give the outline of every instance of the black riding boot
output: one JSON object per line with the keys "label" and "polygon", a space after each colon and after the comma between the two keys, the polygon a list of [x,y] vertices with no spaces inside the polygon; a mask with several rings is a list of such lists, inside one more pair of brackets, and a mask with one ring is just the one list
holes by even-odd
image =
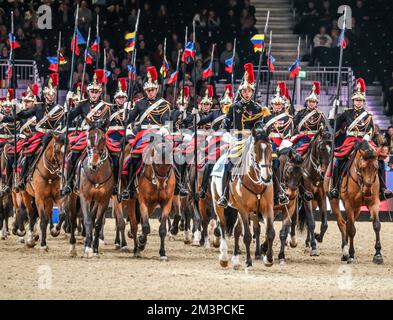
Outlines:
{"label": "black riding boot", "polygon": [[127,187],[121,194],[121,198],[122,200],[126,200],[130,199],[133,195],[134,191],[134,181],[136,174],[138,168],[141,162],[141,160],[138,156],[138,158],[131,158],[131,159],[128,165],[128,182]]}
{"label": "black riding boot", "polygon": [[229,188],[229,184],[230,170],[225,170],[224,173],[222,180],[223,194],[219,199],[218,198],[217,205],[220,207],[225,208],[228,206]]}
{"label": "black riding boot", "polygon": [[386,180],[385,165],[384,160],[379,160],[378,163],[378,173],[380,184],[380,192],[379,196],[381,201],[383,201],[389,199],[393,197],[393,192],[390,190],[386,188]]}
{"label": "black riding boot", "polygon": [[187,196],[189,195],[189,191],[184,187],[184,178],[187,166],[187,163],[186,163],[179,165],[179,171],[180,175],[179,179],[177,179],[179,194],[182,197]]}
{"label": "black riding boot", "polygon": [[5,176],[6,182],[4,187],[1,191],[0,189],[0,197],[11,193],[13,178],[13,169],[12,171],[13,160],[14,158],[9,156],[8,160],[6,163],[6,178]]}
{"label": "black riding boot", "polygon": [[22,161],[20,178],[21,180],[19,183],[15,188],[16,192],[24,191],[25,189],[27,177],[27,173],[34,159],[34,156],[27,156],[25,159],[25,161]]}
{"label": "black riding boot", "polygon": [[74,185],[73,184],[74,163],[76,161],[72,158],[76,157],[72,154],[69,158],[67,162],[66,177],[66,185],[62,188],[61,192],[61,196],[63,197],[68,195],[72,193]]}
{"label": "black riding boot", "polygon": [[338,199],[339,197],[339,187],[340,173],[343,166],[344,165],[340,162],[338,162],[334,165],[333,176],[333,187],[327,194],[329,199],[333,199],[334,198]]}
{"label": "black riding boot", "polygon": [[118,185],[117,187],[119,172],[119,158],[115,155],[111,155],[113,169],[114,183],[114,187],[112,193],[113,195],[117,195],[118,193]]}
{"label": "black riding boot", "polygon": [[201,190],[198,194],[198,198],[203,199],[207,198],[206,197],[207,186],[209,181],[210,175],[213,168],[213,165],[211,164],[206,164],[204,174],[203,172],[203,177],[201,186]]}
{"label": "black riding boot", "polygon": [[274,197],[274,205],[283,205],[288,204],[289,200],[285,192],[284,193],[281,187],[281,174],[280,167],[279,163],[274,163],[273,166],[273,173],[274,177],[273,177]]}

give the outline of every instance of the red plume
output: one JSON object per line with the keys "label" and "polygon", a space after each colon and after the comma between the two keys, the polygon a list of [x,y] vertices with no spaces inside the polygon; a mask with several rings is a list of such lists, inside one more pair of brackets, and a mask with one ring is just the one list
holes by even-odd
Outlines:
{"label": "red plume", "polygon": [[359,83],[360,85],[360,90],[363,94],[364,92],[365,94],[366,88],[365,82],[363,78],[359,78],[357,79],[356,80],[356,85],[358,86]]}
{"label": "red plume", "polygon": [[39,88],[38,84],[33,84],[32,87],[32,91],[33,95],[36,95],[34,96],[38,95],[39,89]]}
{"label": "red plume", "polygon": [[209,97],[213,97],[213,86],[212,85],[208,85],[207,87],[208,95]]}
{"label": "red plume", "polygon": [[314,91],[316,95],[320,95],[320,82],[316,81],[314,83],[314,87],[315,87]]}
{"label": "red plume", "polygon": [[59,74],[57,73],[53,73],[49,75],[51,76],[50,77],[52,80],[52,84],[55,88],[56,87],[59,85]]}
{"label": "red plume", "polygon": [[250,83],[254,83],[255,79],[254,74],[254,68],[252,63],[248,63],[244,65],[244,69],[247,73],[248,75],[246,80]]}
{"label": "red plume", "polygon": [[187,86],[186,85],[183,89],[184,97],[189,97],[190,93],[190,88]]}
{"label": "red plume", "polygon": [[23,92],[22,95],[22,97],[26,97],[27,93],[25,92]]}
{"label": "red plume", "polygon": [[147,73],[149,73],[152,79],[152,81],[157,81],[158,77],[157,71],[155,67],[153,66],[149,66],[151,67],[147,67]]}
{"label": "red plume", "polygon": [[281,96],[285,96],[286,92],[286,86],[285,82],[281,81],[276,83],[278,84],[278,85],[280,89],[280,94]]}
{"label": "red plume", "polygon": [[229,97],[233,98],[233,89],[231,84],[226,84],[225,87],[224,91],[225,93],[228,89],[229,93]]}
{"label": "red plume", "polygon": [[285,96],[290,102],[291,100],[291,96],[290,98],[288,87],[285,87]]}
{"label": "red plume", "polygon": [[125,92],[127,91],[127,79],[124,77],[120,78],[118,78],[119,84],[119,88],[117,89],[120,89]]}
{"label": "red plume", "polygon": [[14,89],[8,89],[8,91],[7,91],[9,96],[9,100],[15,99],[14,98]]}
{"label": "red plume", "polygon": [[98,69],[94,71],[95,76],[96,75],[98,83],[106,83],[107,81],[106,74],[105,76],[105,71],[101,69]]}

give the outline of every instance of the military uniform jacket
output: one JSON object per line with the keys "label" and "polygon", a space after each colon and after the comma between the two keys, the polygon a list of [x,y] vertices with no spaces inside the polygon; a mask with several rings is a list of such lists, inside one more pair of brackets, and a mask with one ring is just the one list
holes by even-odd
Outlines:
{"label": "military uniform jacket", "polygon": [[223,122],[226,117],[226,115],[219,109],[215,109],[206,114],[202,114],[200,121],[198,123],[198,127],[205,129],[214,129],[212,130],[217,131],[220,129]]}
{"label": "military uniform jacket", "polygon": [[115,104],[111,106],[111,111],[110,122],[109,127],[114,130],[124,130],[124,106],[119,106]]}
{"label": "military uniform jacket", "polygon": [[[75,108],[71,110],[68,116],[68,122],[71,127],[73,120],[80,116],[84,121],[89,116],[88,121],[92,122],[96,121],[100,119],[106,119],[109,121],[111,113],[110,107],[106,102],[100,101],[93,103],[87,100],[80,102]],[[95,112],[91,113],[95,108],[97,108]]]}
{"label": "military uniform jacket", "polygon": [[322,124],[326,129],[326,123],[325,118],[322,111],[318,109],[311,110],[311,109],[306,108],[297,112],[297,113],[293,119],[294,126],[294,130],[296,134],[315,134],[319,129]]}
{"label": "military uniform jacket", "polygon": [[[148,129],[148,127],[153,126],[153,127],[162,126],[170,120],[170,106],[168,101],[162,99],[162,101],[156,108],[146,115],[140,124],[142,129]],[[153,100],[149,100],[145,97],[135,103],[135,107],[129,112],[129,120],[132,124],[137,121],[138,123],[145,112],[150,106],[157,102],[159,98]]]}
{"label": "military uniform jacket", "polygon": [[227,115],[223,121],[223,125],[224,129],[229,130],[233,129],[238,130],[252,130],[257,123],[262,123],[263,119],[263,107],[254,101],[252,100],[244,104],[244,101],[239,101],[233,104],[230,108]]}
{"label": "military uniform jacket", "polygon": [[271,111],[271,115],[265,118],[264,121],[265,129],[269,131],[269,137],[271,138],[290,139],[293,133],[293,120],[292,116],[288,115],[284,109],[280,112]]}
{"label": "military uniform jacket", "polygon": [[170,119],[173,124],[173,130],[174,132],[178,131],[182,129],[186,129],[190,127],[192,123],[192,121],[190,122],[189,120],[192,116],[190,112],[186,109],[185,113],[179,110],[180,109],[176,109],[171,111],[170,115]]}
{"label": "military uniform jacket", "polygon": [[372,139],[374,132],[374,123],[373,118],[371,113],[362,108],[363,109],[357,110],[353,109],[345,111],[337,117],[336,132],[340,131],[346,136],[362,137],[368,134]]}
{"label": "military uniform jacket", "polygon": [[[14,122],[4,122],[0,123],[0,137],[1,139],[5,139],[12,142],[14,138]],[[19,131],[21,124],[22,121],[18,120],[17,119],[16,124],[17,131]],[[7,114],[3,112],[0,112],[6,117],[10,116],[10,114]]]}

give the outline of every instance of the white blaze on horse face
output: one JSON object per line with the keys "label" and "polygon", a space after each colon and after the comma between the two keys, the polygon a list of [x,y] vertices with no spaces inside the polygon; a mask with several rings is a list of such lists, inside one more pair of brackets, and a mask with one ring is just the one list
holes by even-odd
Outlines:
{"label": "white blaze on horse face", "polygon": [[268,167],[266,156],[266,152],[267,146],[265,143],[261,143],[260,145],[261,149],[261,159],[259,163],[260,168],[261,176],[265,181],[269,178]]}

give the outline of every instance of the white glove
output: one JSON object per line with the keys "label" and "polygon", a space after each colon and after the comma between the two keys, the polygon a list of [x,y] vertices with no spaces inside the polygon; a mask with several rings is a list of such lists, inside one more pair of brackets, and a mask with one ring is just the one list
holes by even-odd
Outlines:
{"label": "white glove", "polygon": [[288,148],[292,146],[294,144],[291,141],[286,139],[287,140],[283,140],[280,145],[278,149],[280,151],[285,148]]}
{"label": "white glove", "polygon": [[193,107],[191,114],[193,115],[198,114],[198,110],[194,108]]}
{"label": "white glove", "polygon": [[329,115],[328,119],[330,120],[334,120],[335,114],[335,109],[333,108],[329,111]]}
{"label": "white glove", "polygon": [[71,99],[73,98],[73,92],[72,91],[68,91],[66,96],[66,100],[67,102]]}
{"label": "white glove", "polygon": [[157,134],[162,135],[164,136],[169,134],[169,130],[165,127],[161,127]]}
{"label": "white glove", "polygon": [[372,140],[371,139],[370,135],[366,134],[363,138],[363,140],[368,141]]}
{"label": "white glove", "polygon": [[0,121],[1,123],[4,117],[4,115],[0,113]]}
{"label": "white glove", "polygon": [[231,143],[233,139],[233,137],[229,132],[225,132],[223,135],[222,140],[227,143]]}

